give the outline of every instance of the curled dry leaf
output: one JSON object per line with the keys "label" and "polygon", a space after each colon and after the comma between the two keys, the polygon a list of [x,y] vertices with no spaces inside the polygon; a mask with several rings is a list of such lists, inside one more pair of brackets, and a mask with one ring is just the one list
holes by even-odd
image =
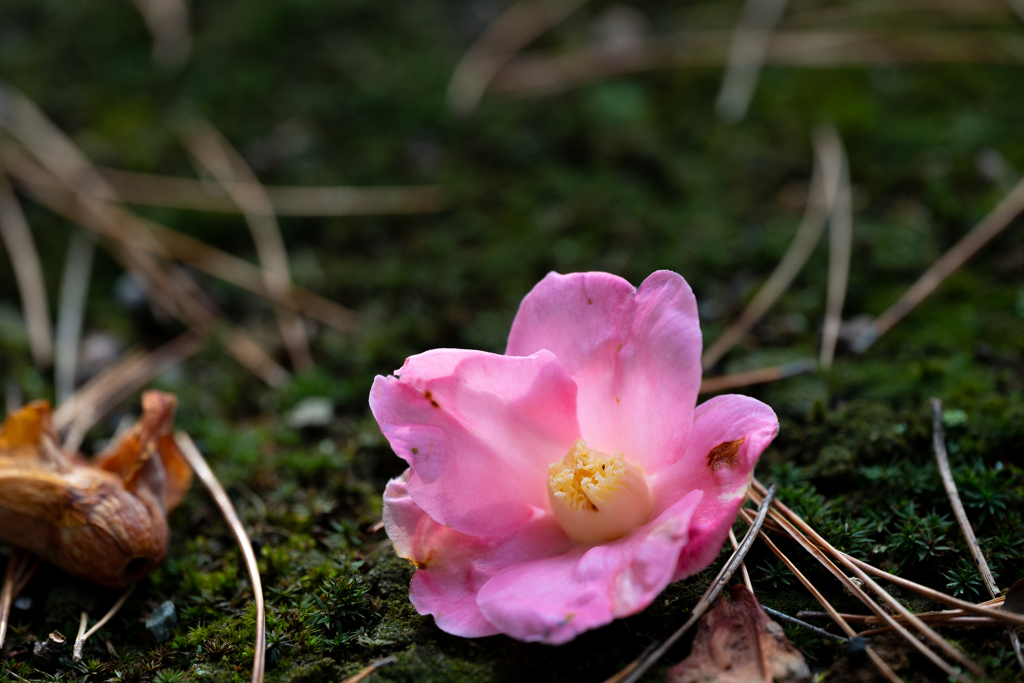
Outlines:
{"label": "curled dry leaf", "polygon": [[50,404],[38,400],[9,415],[0,429],[0,540],[25,548],[72,575],[108,587],[127,587],[150,573],[165,556],[168,538],[167,513],[179,503],[191,482],[192,472],[176,445],[171,432],[177,401],[173,395],[151,390],[142,397],[143,413],[137,424],[106,451],[91,461],[79,454],[62,451],[52,425]]}
{"label": "curled dry leaf", "polygon": [[810,671],[800,652],[790,644],[779,625],[768,618],[755,597],[745,586],[738,584],[731,587],[728,596],[722,594],[699,623],[690,656],[668,671],[666,678],[667,683],[749,683],[757,681],[795,683],[811,680]]}

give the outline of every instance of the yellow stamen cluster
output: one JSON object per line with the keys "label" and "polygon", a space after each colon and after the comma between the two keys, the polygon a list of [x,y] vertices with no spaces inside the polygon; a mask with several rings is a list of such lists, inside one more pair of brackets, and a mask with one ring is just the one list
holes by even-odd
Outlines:
{"label": "yellow stamen cluster", "polygon": [[647,521],[651,507],[651,495],[642,469],[634,464],[627,462],[621,452],[610,455],[588,448],[585,440],[579,438],[563,459],[549,465],[548,476],[549,497],[555,517],[569,536],[578,542],[591,544],[605,542],[620,538],[637,526]]}

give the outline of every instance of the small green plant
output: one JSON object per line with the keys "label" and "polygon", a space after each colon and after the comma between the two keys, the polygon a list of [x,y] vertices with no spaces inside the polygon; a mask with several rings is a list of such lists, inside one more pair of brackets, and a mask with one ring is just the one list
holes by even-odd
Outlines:
{"label": "small green plant", "polygon": [[962,594],[977,598],[981,596],[982,592],[984,586],[976,568],[963,558],[960,558],[957,567],[953,570],[943,574],[948,579],[947,588],[952,589],[954,597]]}
{"label": "small green plant", "polygon": [[760,583],[766,583],[774,588],[778,588],[783,585],[787,586],[791,585],[791,577],[790,570],[778,560],[771,560],[757,567],[756,580]]}

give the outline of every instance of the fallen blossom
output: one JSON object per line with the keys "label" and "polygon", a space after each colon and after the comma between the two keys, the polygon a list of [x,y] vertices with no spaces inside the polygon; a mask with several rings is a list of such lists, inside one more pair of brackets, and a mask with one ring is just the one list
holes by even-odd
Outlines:
{"label": "fallen blossom", "polygon": [[755,462],[778,431],[777,417],[764,403],[739,395],[719,396],[695,407],[701,379],[701,337],[694,294],[680,275],[659,270],[636,289],[622,278],[606,273],[549,274],[523,299],[512,327],[505,355],[468,350],[438,349],[410,357],[394,376],[375,378],[369,405],[391,447],[410,467],[388,484],[384,496],[384,525],[399,555],[416,564],[409,597],[419,613],[433,615],[441,630],[467,638],[503,633],[519,640],[563,644],[584,631],[643,610],[670,583],[694,574],[715,559],[743,500]]}
{"label": "fallen blossom", "polygon": [[139,421],[103,453],[91,460],[60,448],[52,425],[50,404],[39,400],[11,413],[0,427],[0,539],[24,548],[78,578],[109,587],[125,587],[141,580],[155,569],[166,554],[168,539],[167,513],[179,503],[191,482],[192,472],[173,440],[171,429],[177,401],[173,395],[151,390],[142,396],[143,413]]}

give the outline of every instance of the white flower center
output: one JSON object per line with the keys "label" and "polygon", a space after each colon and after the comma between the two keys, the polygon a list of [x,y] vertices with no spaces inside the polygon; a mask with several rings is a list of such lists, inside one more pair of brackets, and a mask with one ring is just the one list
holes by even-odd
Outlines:
{"label": "white flower center", "polygon": [[583,439],[579,439],[560,462],[550,463],[548,473],[548,491],[553,513],[565,532],[575,541],[586,544],[595,544],[615,540],[626,535],[634,528],[646,522],[650,514],[652,504],[651,495],[644,472],[640,467],[625,460],[621,452],[610,455],[589,449]]}

